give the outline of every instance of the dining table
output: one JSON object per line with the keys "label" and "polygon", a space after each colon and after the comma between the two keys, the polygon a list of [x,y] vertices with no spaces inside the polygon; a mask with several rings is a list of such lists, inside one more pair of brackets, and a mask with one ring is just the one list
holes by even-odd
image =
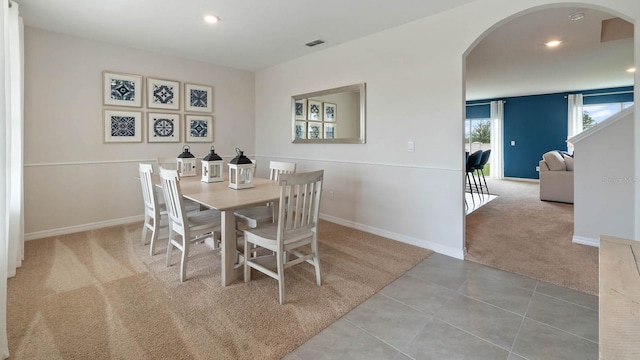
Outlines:
{"label": "dining table", "polygon": [[[193,177],[180,177],[179,184],[183,197],[193,201],[207,208],[218,210],[221,214],[221,278],[222,286],[226,286],[234,282],[240,275],[242,268],[241,264],[236,264],[237,238],[236,229],[235,210],[272,202],[277,205],[280,195],[280,188],[277,182],[272,180],[256,177],[251,180],[255,187],[237,190],[230,188],[228,181],[204,183],[199,176]],[[160,178],[154,176],[154,183],[160,187]]]}

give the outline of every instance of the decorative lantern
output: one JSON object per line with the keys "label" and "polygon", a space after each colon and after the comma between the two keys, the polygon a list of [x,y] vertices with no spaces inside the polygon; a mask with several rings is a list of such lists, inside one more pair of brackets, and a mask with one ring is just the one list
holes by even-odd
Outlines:
{"label": "decorative lantern", "polygon": [[237,156],[229,162],[229,187],[236,189],[242,189],[254,187],[252,182],[254,171],[254,164],[250,159],[243,155],[243,151],[236,147]]}
{"label": "decorative lantern", "polygon": [[196,159],[194,155],[189,152],[190,148],[187,144],[183,148],[184,152],[177,156],[177,168],[178,174],[182,177],[196,176]]}
{"label": "decorative lantern", "polygon": [[203,158],[201,162],[202,164],[202,176],[201,181],[206,183],[217,182],[223,182],[223,159],[217,154],[215,152],[214,146],[211,146],[210,153]]}

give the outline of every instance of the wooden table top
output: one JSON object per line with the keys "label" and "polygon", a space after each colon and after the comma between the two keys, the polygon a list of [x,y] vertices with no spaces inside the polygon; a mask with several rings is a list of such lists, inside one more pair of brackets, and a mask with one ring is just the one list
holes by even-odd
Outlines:
{"label": "wooden table top", "polygon": [[[180,178],[180,186],[183,197],[199,203],[207,207],[221,211],[232,210],[266,203],[278,200],[280,196],[280,188],[277,182],[272,180],[254,177],[252,182],[256,187],[238,190],[230,188],[227,181],[212,183],[205,183],[200,180],[200,177],[186,177]],[[159,177],[153,181],[159,185]]]}

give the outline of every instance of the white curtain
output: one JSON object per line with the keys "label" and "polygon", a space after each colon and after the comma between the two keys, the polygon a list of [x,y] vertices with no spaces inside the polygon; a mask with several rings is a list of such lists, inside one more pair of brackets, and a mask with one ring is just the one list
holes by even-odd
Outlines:
{"label": "white curtain", "polygon": [[0,74],[0,129],[0,168],[4,169],[3,174],[0,178],[0,333],[0,353],[3,359],[9,356],[6,333],[7,289],[7,277],[14,276],[23,259],[24,247],[23,188],[23,28],[22,20],[19,16],[18,3],[4,0],[1,7],[2,25],[0,36],[1,46],[0,66],[3,70]]}
{"label": "white curtain", "polygon": [[503,109],[504,103],[501,99],[498,101],[492,101],[490,105],[491,129],[491,146],[490,167],[491,177],[498,179],[503,179],[504,175],[503,157],[504,137],[504,113]]}
{"label": "white curtain", "polygon": [[[572,94],[568,96],[568,133],[567,140],[583,131],[583,94]],[[567,143],[567,149],[571,154],[573,151],[573,147],[568,140]]]}

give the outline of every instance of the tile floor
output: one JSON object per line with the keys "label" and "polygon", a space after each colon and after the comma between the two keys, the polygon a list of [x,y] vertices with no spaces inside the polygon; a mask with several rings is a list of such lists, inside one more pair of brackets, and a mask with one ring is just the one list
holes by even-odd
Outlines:
{"label": "tile floor", "polygon": [[578,292],[477,264],[434,254],[284,358],[285,360],[314,359],[389,359],[394,360],[417,359],[503,359],[507,360],[538,359],[598,359],[598,297]]}

